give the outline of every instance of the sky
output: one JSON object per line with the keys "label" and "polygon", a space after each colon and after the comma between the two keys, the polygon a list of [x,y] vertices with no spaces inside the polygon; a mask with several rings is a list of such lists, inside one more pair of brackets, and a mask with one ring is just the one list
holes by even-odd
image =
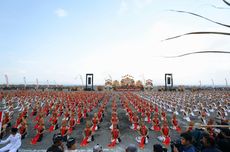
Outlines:
{"label": "sky", "polygon": [[230,37],[218,35],[191,35],[168,41],[161,41],[167,38],[188,32],[199,31],[214,31],[229,32],[229,28],[218,25],[197,17],[187,14],[178,13],[169,11],[170,9],[194,12],[219,22],[230,24],[230,9],[215,9],[212,5],[229,8],[220,0],[106,0],[0,0],[0,84],[6,84],[4,75],[8,75],[9,84],[24,84],[23,78],[26,77],[26,84],[36,84],[36,78],[40,84],[46,84],[48,79],[49,84],[70,84],[77,85],[82,84],[81,77],[85,80],[85,73],[94,73],[94,84],[104,84],[105,79],[112,77],[112,80],[121,80],[121,77],[127,74],[131,75],[137,80],[141,80],[152,79],[154,85],[164,85],[164,73],[173,73],[174,85],[199,85],[199,80],[204,85],[212,85],[212,79],[216,85],[226,85],[225,79],[230,82],[230,55],[222,54],[199,54],[177,58],[164,58],[161,56],[177,55],[193,51],[208,50],[213,50],[230,51]]}

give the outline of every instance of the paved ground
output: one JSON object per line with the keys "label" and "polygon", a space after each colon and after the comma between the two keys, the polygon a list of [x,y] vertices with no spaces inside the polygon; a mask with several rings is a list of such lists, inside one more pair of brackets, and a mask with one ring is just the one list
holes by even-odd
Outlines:
{"label": "paved ground", "polygon": [[[77,126],[76,130],[74,130],[71,136],[76,138],[77,140],[79,152],[83,152],[92,151],[92,147],[96,144],[101,144],[105,150],[106,151],[115,151],[119,152],[124,151],[125,147],[126,147],[131,143],[138,145],[134,138],[138,136],[138,135],[136,131],[131,130],[129,127],[131,125],[119,101],[117,101],[118,107],[118,115],[120,123],[119,127],[121,135],[121,138],[122,142],[113,149],[108,149],[107,145],[109,144],[110,140],[110,130],[109,130],[111,114],[111,99],[110,101],[107,105],[105,111],[105,116],[103,121],[100,125],[100,129],[95,133],[95,141],[90,143],[87,147],[84,148],[80,147],[80,143],[83,138],[82,132],[85,126],[85,121],[79,125]],[[52,146],[52,138],[53,134],[59,132],[59,130],[54,131],[53,133],[49,133],[45,134],[42,141],[37,143],[36,145],[31,145],[30,143],[31,139],[35,136],[35,131],[33,130],[34,122],[31,120],[35,118],[34,117],[28,121],[29,131],[29,133],[26,138],[22,141],[22,145],[20,151],[23,152],[42,152],[46,150],[51,144]],[[160,143],[157,139],[157,136],[161,135],[160,134],[159,132],[150,131],[149,137],[149,143],[146,145],[144,150],[140,150],[140,151],[147,152],[152,151],[152,148],[153,144]],[[171,131],[171,135],[172,139],[175,138],[180,137],[178,133],[174,131]],[[49,117],[48,116],[45,121],[46,121],[46,128],[50,127],[48,121]],[[96,109],[90,113],[90,117],[92,117],[94,112],[98,110]],[[16,117],[16,115],[15,114],[14,117],[14,121]],[[150,127],[150,124],[147,125]]]}

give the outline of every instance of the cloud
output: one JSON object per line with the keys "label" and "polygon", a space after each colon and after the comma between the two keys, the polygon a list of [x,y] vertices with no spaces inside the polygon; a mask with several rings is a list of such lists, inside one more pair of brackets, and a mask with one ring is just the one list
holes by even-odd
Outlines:
{"label": "cloud", "polygon": [[54,14],[55,12],[55,16],[56,15],[59,17],[66,17],[68,14],[69,13],[65,10],[61,8],[57,8],[59,9],[55,10]]}

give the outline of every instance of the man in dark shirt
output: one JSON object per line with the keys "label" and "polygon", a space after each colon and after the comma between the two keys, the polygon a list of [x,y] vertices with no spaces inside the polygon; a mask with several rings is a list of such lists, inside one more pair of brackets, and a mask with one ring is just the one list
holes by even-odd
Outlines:
{"label": "man in dark shirt", "polygon": [[61,134],[55,134],[53,138],[53,142],[54,144],[46,150],[48,151],[46,152],[64,152],[64,144],[62,142],[62,138]]}
{"label": "man in dark shirt", "polygon": [[220,150],[215,147],[215,139],[212,137],[207,133],[203,133],[203,137],[201,141],[202,141],[204,148],[202,151],[203,152],[222,152]]}
{"label": "man in dark shirt", "polygon": [[192,144],[192,136],[190,132],[187,132],[183,133],[179,136],[181,136],[181,147],[178,148],[180,149],[177,149],[174,145],[173,152],[195,152],[195,148]]}

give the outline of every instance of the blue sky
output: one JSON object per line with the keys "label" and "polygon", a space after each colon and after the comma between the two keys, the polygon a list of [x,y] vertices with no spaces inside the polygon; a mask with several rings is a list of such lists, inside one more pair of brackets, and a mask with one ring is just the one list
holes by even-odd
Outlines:
{"label": "blue sky", "polygon": [[208,31],[230,31],[228,29],[190,15],[166,11],[169,9],[173,9],[190,11],[201,14],[212,19],[230,24],[230,10],[221,10],[211,7],[210,4],[222,7],[227,7],[222,1],[218,0],[135,0],[27,0],[2,0],[0,3],[0,84],[5,83],[4,75],[7,74],[9,78],[9,83],[23,83],[23,77],[25,76],[28,83],[36,83],[36,78],[38,78],[40,84],[45,84],[48,79],[51,85],[55,81],[59,84],[81,84],[80,75],[84,76],[87,72],[95,74],[95,84],[103,84],[105,79],[110,75],[115,79],[120,80],[122,75],[131,74],[137,79],[141,80],[151,78],[156,85],[164,83],[164,73],[173,72],[175,84],[189,84],[198,85],[200,80],[205,84],[211,84],[211,78],[218,84],[225,84],[225,77],[230,81],[230,55],[197,55],[174,59],[163,59],[158,56],[171,55],[175,55],[196,50],[225,50],[229,51],[230,45],[230,38],[226,36],[188,36],[175,40],[165,42],[161,42],[162,39],[187,32],[204,30]]}

